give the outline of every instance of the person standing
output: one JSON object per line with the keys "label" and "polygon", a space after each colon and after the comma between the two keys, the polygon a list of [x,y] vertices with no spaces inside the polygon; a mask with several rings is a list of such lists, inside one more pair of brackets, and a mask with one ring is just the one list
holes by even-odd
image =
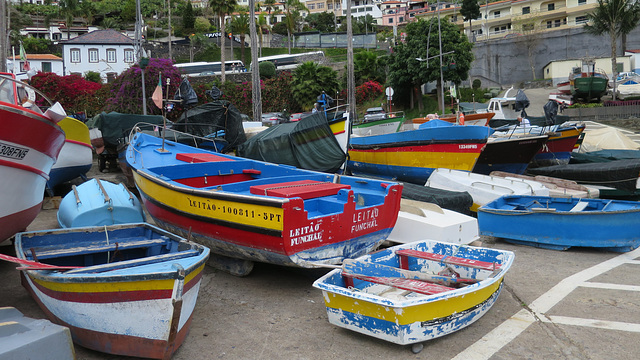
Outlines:
{"label": "person standing", "polygon": [[520,116],[517,117],[518,122],[518,126],[521,126],[525,128],[528,127],[530,127],[530,122],[527,118]]}

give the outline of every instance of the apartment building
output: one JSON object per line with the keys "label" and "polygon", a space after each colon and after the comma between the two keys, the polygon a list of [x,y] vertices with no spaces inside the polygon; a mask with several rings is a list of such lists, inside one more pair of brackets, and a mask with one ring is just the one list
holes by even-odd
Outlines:
{"label": "apartment building", "polygon": [[430,8],[426,11],[415,10],[408,14],[408,22],[417,17],[430,18],[436,16],[448,17],[450,21],[460,26],[469,37],[475,41],[517,36],[532,32],[540,32],[581,27],[587,22],[587,13],[591,12],[597,5],[597,0],[505,0],[490,3],[486,5],[480,5],[480,16],[470,21],[464,21],[460,13],[460,5],[455,4],[437,9]]}

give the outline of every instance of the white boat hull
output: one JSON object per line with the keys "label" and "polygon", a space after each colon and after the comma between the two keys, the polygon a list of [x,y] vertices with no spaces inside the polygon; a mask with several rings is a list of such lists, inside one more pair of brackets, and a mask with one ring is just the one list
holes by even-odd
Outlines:
{"label": "white boat hull", "polygon": [[440,208],[438,205],[412,201],[410,206],[404,198],[401,204],[401,210],[398,215],[398,219],[394,228],[387,240],[397,243],[408,243],[428,239],[444,242],[465,245],[479,239],[479,232],[477,220],[473,217],[449,210]]}
{"label": "white boat hull", "polygon": [[504,195],[530,195],[549,196],[549,189],[540,183],[534,181],[515,179],[507,179],[496,177],[455,170],[439,168],[435,170],[424,185],[445,190],[456,191],[466,191],[472,196],[473,202],[472,211],[476,211],[479,207],[488,203]]}

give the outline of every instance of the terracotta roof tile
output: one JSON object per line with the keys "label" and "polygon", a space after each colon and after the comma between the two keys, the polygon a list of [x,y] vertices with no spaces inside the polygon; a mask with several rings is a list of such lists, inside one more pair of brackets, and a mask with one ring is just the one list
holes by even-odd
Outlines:
{"label": "terracotta roof tile", "polygon": [[[53,60],[62,61],[63,59],[55,55],[51,54],[26,54],[27,60],[33,61],[38,60]],[[21,60],[20,56],[18,55],[17,55],[13,57],[9,57],[9,59],[14,60]]]}

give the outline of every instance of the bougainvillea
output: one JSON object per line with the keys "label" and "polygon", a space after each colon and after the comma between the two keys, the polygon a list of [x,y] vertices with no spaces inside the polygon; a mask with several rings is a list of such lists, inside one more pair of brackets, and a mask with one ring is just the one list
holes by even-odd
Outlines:
{"label": "bougainvillea", "polygon": [[[105,112],[115,111],[123,113],[139,114],[143,114],[142,103],[142,70],[137,64],[132,66],[119,75],[110,85],[110,96],[105,106]],[[145,81],[145,91],[147,103],[147,114],[160,114],[163,112],[152,102],[151,97],[159,82],[159,77],[161,77],[163,98],[173,99],[175,93],[181,81],[181,76],[178,69],[173,66],[173,60],[165,59],[152,58],[144,69]],[[171,80],[167,88],[167,79]]]}
{"label": "bougainvillea", "polygon": [[[368,81],[363,84],[356,87],[355,95],[357,104],[362,104],[368,101],[375,99],[383,94],[383,86],[379,83],[375,81]],[[346,98],[346,90],[341,91],[341,97]]]}
{"label": "bougainvillea", "polygon": [[[94,98],[102,87],[102,85],[97,83],[85,80],[81,75],[75,75],[60,76],[51,72],[39,72],[31,78],[31,85],[33,86],[53,101],[58,101],[65,108],[66,112],[70,114],[82,112],[87,112],[94,107],[96,102]],[[38,99],[38,105],[44,106],[48,106],[43,99]]]}

